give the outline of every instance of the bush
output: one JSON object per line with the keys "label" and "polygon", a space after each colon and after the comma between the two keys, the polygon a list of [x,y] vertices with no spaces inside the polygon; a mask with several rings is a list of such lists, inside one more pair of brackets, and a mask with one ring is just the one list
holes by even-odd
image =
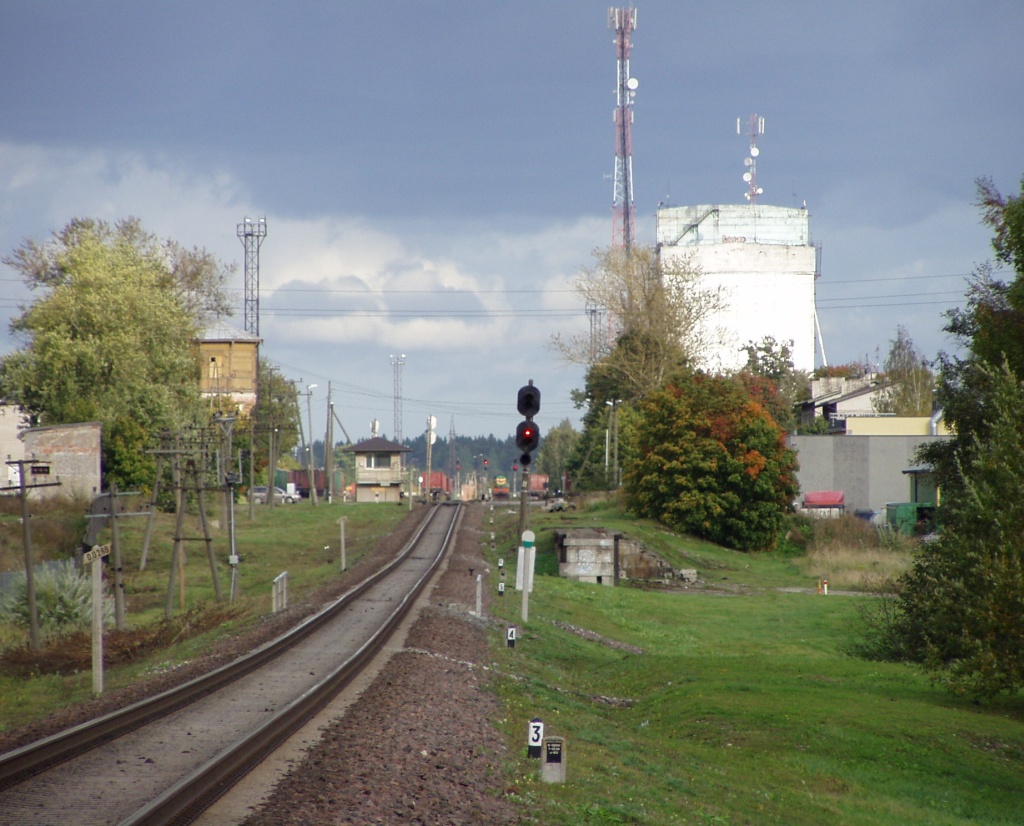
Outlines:
{"label": "bush", "polygon": [[795,557],[802,556],[806,553],[814,538],[814,520],[803,514],[787,514],[780,538],[777,543],[775,553],[783,557]]}
{"label": "bush", "polygon": [[[92,618],[91,577],[78,571],[72,560],[64,560],[52,566],[41,569],[33,577],[39,626],[44,635],[58,635],[90,627]],[[30,626],[26,576],[22,573],[15,579],[13,587],[0,601],[0,619],[27,630]],[[104,612],[105,622],[113,616],[113,599],[104,598]]]}

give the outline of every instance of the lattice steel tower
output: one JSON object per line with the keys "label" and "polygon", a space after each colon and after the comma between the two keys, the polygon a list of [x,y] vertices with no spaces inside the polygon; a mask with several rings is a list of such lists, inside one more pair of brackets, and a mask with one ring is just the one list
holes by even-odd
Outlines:
{"label": "lattice steel tower", "polygon": [[403,353],[397,356],[393,354],[390,357],[394,375],[393,396],[394,418],[394,443],[402,444],[403,432],[402,424],[403,416],[402,391],[402,369],[406,357]]}
{"label": "lattice steel tower", "polygon": [[631,129],[633,118],[633,103],[638,81],[630,75],[629,65],[631,45],[631,34],[636,27],[637,13],[636,8],[613,8],[608,10],[608,27],[616,32],[617,68],[617,106],[614,113],[615,129],[615,164],[613,180],[613,246],[631,249],[634,239],[634,217],[631,150]]}
{"label": "lattice steel tower", "polygon": [[237,235],[242,241],[245,250],[244,265],[244,307],[243,311],[245,332],[259,336],[259,250],[266,233],[266,218],[260,218],[255,224],[246,216],[243,223],[237,224]]}

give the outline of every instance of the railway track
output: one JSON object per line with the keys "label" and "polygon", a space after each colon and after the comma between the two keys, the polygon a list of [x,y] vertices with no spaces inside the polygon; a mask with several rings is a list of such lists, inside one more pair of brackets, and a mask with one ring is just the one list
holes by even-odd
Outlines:
{"label": "railway track", "polygon": [[9,825],[172,824],[190,822],[326,704],[367,665],[408,612],[452,543],[461,517],[461,506],[436,506],[396,559],[284,636],[227,665],[175,689],[0,756],[0,820]]}

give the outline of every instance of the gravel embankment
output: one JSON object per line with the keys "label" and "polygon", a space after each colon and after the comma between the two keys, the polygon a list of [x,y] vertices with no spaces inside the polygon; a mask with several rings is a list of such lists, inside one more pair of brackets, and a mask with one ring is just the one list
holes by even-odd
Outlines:
{"label": "gravel embankment", "polygon": [[507,750],[490,722],[501,712],[496,699],[485,687],[488,678],[482,667],[488,660],[485,622],[468,614],[475,607],[476,575],[483,567],[480,536],[483,508],[475,505],[465,514],[458,544],[444,574],[432,592],[429,604],[409,633],[404,650],[394,656],[370,688],[362,693],[343,718],[325,730],[321,741],[308,752],[305,760],[277,785],[268,802],[246,821],[244,826],[312,826],[316,824],[444,824],[474,826],[520,823],[521,810],[502,794],[502,764]]}
{"label": "gravel embankment", "polygon": [[[465,513],[457,545],[445,573],[431,592],[429,604],[409,633],[404,649],[393,657],[369,689],[358,698],[345,716],[326,729],[320,742],[276,786],[268,801],[246,820],[246,826],[319,826],[323,824],[513,824],[522,822],[522,810],[503,794],[501,772],[506,747],[490,723],[500,711],[495,697],[485,688],[488,678],[482,667],[488,660],[486,622],[469,614],[475,606],[476,576],[483,568],[481,530],[484,508],[474,504]],[[232,659],[275,636],[340,593],[346,586],[335,582],[283,614],[267,619],[248,633],[221,641],[210,655],[143,682],[66,709],[38,723],[0,736],[0,753],[126,705],[180,683]],[[354,567],[345,581],[352,582],[380,566],[407,542],[423,512],[416,511]],[[484,614],[486,618],[489,588],[484,587]]]}

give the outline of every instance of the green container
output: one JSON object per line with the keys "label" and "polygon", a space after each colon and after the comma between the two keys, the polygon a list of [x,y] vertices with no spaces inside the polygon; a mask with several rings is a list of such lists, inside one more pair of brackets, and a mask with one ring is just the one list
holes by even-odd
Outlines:
{"label": "green container", "polygon": [[901,534],[909,536],[913,535],[918,521],[918,510],[921,503],[909,502],[905,503],[886,503],[886,509],[887,523]]}

